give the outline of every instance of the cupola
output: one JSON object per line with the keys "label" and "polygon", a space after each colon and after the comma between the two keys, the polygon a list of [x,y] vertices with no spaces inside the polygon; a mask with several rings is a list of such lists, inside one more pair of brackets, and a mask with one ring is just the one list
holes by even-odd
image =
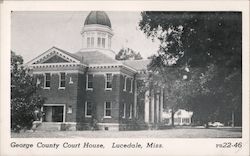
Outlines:
{"label": "cupola", "polygon": [[111,28],[111,23],[109,18],[107,14],[103,11],[91,11],[87,17],[85,21],[84,25],[89,25],[96,24],[100,25],[107,26],[110,28]]}
{"label": "cupola", "polygon": [[112,57],[114,57],[115,53],[111,50],[111,44],[112,40],[113,32],[111,28],[111,23],[109,18],[107,14],[103,11],[91,11],[85,20],[84,25],[81,32],[82,38],[82,51],[88,51],[97,50],[102,52]]}

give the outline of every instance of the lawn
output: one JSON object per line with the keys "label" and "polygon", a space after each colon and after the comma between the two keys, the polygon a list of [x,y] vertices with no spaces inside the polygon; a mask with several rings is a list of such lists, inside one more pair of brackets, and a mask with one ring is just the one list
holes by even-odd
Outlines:
{"label": "lawn", "polygon": [[242,136],[242,129],[240,128],[211,128],[207,129],[203,128],[176,128],[176,129],[154,130],[129,131],[48,131],[44,132],[44,131],[29,132],[11,133],[11,137],[14,138],[241,138]]}

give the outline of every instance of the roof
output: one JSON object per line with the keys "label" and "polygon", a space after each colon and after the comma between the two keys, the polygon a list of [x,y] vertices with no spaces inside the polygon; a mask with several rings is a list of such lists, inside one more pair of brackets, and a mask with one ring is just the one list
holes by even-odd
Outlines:
{"label": "roof", "polygon": [[185,109],[180,109],[173,115],[176,117],[183,117],[181,118],[188,117],[186,118],[192,117],[193,113],[194,112],[183,110]]}
{"label": "roof", "polygon": [[149,65],[149,64],[151,60],[152,59],[145,59],[141,60],[128,60],[122,61],[124,64],[135,69],[140,71],[141,70],[146,70],[147,69],[147,65]]}
{"label": "roof", "polygon": [[24,64],[29,65],[43,62],[46,61],[49,57],[50,59],[51,54],[53,54],[53,52],[57,51],[58,54],[58,52],[60,53],[68,56],[69,57],[68,60],[70,60],[72,62],[79,62],[83,63],[81,57],[79,57],[71,53],[64,50],[58,48],[54,46],[53,47],[49,49],[43,53],[39,55],[33,59]]}
{"label": "roof", "polygon": [[56,47],[55,46],[51,48],[54,48],[65,53],[66,54],[80,61],[81,62],[82,62],[82,58],[78,56],[64,50]]}
{"label": "roof", "polygon": [[117,60],[99,51],[80,51],[75,53],[71,53],[56,47],[53,47],[51,48],[45,52],[27,63],[27,65],[38,60],[42,60],[48,57],[45,57],[45,55],[49,55],[48,56],[54,51],[52,50],[56,50],[67,55],[76,61],[82,63],[86,65],[103,65],[118,64],[122,64],[128,68],[135,71],[147,70],[147,66],[150,62],[151,61],[150,59],[138,60],[122,60],[124,61]]}
{"label": "roof", "polygon": [[79,51],[79,52],[73,54],[81,58],[83,58],[83,63],[90,64],[107,64],[118,63],[120,62],[116,60],[102,53],[103,52],[95,51],[83,52]]}
{"label": "roof", "polygon": [[84,24],[85,25],[98,24],[107,26],[111,28],[111,23],[109,18],[107,14],[103,11],[91,11],[87,17]]}
{"label": "roof", "polygon": [[[175,118],[179,118],[177,117],[186,118],[191,118],[193,114],[193,112],[191,111],[187,111],[183,109],[179,109],[175,112],[174,117]],[[171,114],[170,110],[167,112],[163,112],[163,118],[171,118]]]}

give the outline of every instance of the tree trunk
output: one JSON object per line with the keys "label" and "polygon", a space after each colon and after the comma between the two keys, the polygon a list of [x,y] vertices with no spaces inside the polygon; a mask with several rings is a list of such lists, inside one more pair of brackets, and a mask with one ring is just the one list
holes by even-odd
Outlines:
{"label": "tree trunk", "polygon": [[205,124],[205,128],[208,129],[209,127],[209,125],[207,121]]}
{"label": "tree trunk", "polygon": [[204,126],[207,130],[209,127],[209,121],[207,120],[205,121],[204,122]]}
{"label": "tree trunk", "polygon": [[230,126],[234,127],[234,111],[232,111],[232,125]]}
{"label": "tree trunk", "polygon": [[172,127],[175,127],[174,122],[174,115],[175,113],[173,109],[172,108],[171,115],[171,121]]}

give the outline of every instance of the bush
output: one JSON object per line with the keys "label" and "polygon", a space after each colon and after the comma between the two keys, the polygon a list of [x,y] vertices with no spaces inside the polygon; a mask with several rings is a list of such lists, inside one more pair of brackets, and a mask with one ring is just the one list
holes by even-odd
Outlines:
{"label": "bush", "polygon": [[37,117],[35,111],[40,110],[40,109],[43,104],[45,99],[37,95],[36,96],[36,92],[39,88],[39,86],[37,86],[35,81],[32,75],[29,74],[29,70],[23,66],[23,60],[21,56],[17,55],[13,52],[11,52],[11,130],[18,132],[22,129],[30,129],[32,126],[33,121],[37,119]]}
{"label": "bush", "polygon": [[37,96],[36,98],[35,96],[31,98],[33,100],[29,100],[22,98],[17,98],[11,99],[11,129],[16,132],[18,132],[22,129],[30,129],[32,126],[33,121],[37,120],[35,113],[36,110],[40,109],[43,103],[43,98]]}

